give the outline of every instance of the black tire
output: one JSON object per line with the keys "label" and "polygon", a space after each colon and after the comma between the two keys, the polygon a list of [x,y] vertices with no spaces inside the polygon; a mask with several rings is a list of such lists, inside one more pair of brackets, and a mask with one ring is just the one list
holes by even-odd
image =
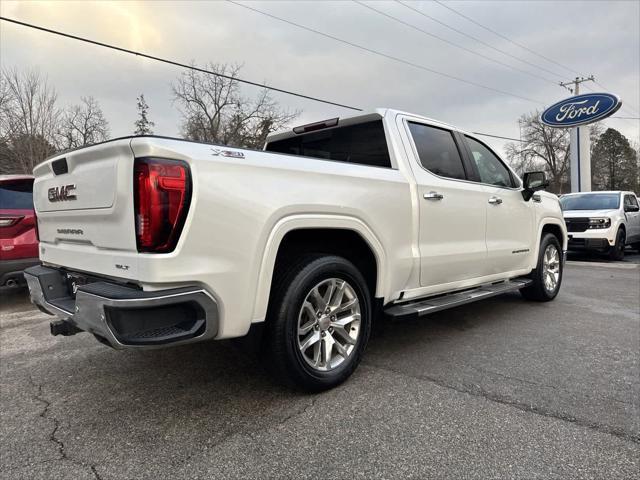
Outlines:
{"label": "black tire", "polygon": [[[283,383],[308,391],[316,392],[332,388],[344,382],[358,366],[370,335],[372,320],[372,307],[370,293],[366,282],[359,270],[350,262],[344,258],[332,255],[310,254],[288,261],[286,266],[276,271],[267,315],[263,349],[263,353],[268,359],[268,365],[277,379]],[[327,371],[320,371],[307,364],[298,345],[298,319],[303,303],[312,289],[321,282],[333,278],[346,280],[358,299],[360,311],[360,320],[358,336],[351,353],[336,367]]]}
{"label": "black tire", "polygon": [[616,241],[614,245],[610,247],[608,255],[610,260],[616,261],[620,261],[624,259],[625,242],[626,238],[625,232],[621,227],[616,234]]}
{"label": "black tire", "polygon": [[[523,297],[529,300],[544,302],[553,300],[558,294],[561,284],[563,276],[562,247],[557,237],[551,233],[547,233],[542,237],[540,245],[538,261],[536,267],[528,277],[533,281],[529,286],[520,290]],[[545,285],[543,264],[544,258],[547,248],[551,245],[555,247],[559,255],[559,277],[555,286],[551,291]]]}

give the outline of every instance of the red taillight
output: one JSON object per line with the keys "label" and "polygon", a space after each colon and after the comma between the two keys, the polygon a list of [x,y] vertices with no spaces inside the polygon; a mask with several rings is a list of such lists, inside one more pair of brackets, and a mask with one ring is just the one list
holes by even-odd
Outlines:
{"label": "red taillight", "polygon": [[189,206],[191,191],[191,184],[188,165],[182,161],[147,158],[135,159],[134,176],[135,208],[135,221],[138,252],[148,252],[163,253],[172,251],[175,247],[184,223]]}
{"label": "red taillight", "polygon": [[25,217],[23,216],[0,216],[0,227],[8,227],[16,225],[19,222]]}

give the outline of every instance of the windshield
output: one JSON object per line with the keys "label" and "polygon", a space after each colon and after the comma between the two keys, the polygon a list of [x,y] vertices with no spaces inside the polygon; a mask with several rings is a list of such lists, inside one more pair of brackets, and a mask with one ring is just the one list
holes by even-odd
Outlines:
{"label": "windshield", "polygon": [[620,202],[620,194],[584,194],[580,195],[563,196],[560,200],[562,210],[601,210],[618,209]]}

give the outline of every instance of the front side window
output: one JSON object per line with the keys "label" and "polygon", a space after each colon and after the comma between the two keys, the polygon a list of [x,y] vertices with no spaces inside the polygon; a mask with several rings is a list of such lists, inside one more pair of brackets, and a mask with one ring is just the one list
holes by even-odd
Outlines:
{"label": "front side window", "polygon": [[625,206],[638,206],[638,203],[634,195],[627,195],[625,196],[625,200],[624,202]]}
{"label": "front side window", "polygon": [[499,158],[484,145],[473,138],[465,137],[471,152],[473,160],[476,164],[479,176],[482,183],[503,187],[513,187],[515,186],[509,171]]}
{"label": "front side window", "polygon": [[454,139],[453,135],[450,131],[413,122],[409,122],[409,128],[415,144],[421,164],[429,171],[439,176],[457,179],[466,179],[465,171],[463,166],[462,159]]}

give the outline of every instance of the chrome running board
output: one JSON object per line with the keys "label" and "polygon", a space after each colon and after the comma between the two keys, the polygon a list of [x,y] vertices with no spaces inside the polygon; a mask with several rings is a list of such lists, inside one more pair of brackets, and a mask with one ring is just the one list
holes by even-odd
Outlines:
{"label": "chrome running board", "polygon": [[441,295],[399,304],[393,304],[385,309],[385,314],[395,320],[405,319],[418,317],[450,308],[474,302],[502,294],[507,292],[521,289],[529,285],[532,281],[529,279],[517,279],[491,284],[485,285],[471,289],[448,294]]}

